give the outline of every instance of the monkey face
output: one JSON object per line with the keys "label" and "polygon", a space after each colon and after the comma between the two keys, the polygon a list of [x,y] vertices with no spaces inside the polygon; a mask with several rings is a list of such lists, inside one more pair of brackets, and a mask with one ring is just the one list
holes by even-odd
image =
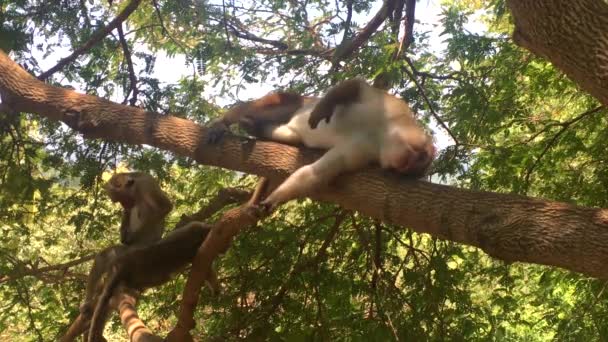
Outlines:
{"label": "monkey face", "polygon": [[104,185],[104,189],[105,189],[108,195],[113,202],[120,202],[123,207],[129,209],[133,207],[135,203],[135,180],[130,174],[126,173],[120,173],[112,176],[108,182]]}
{"label": "monkey face", "polygon": [[386,137],[380,152],[380,163],[383,168],[390,168],[407,175],[419,177],[423,175],[427,170],[435,156],[435,148],[430,137],[420,128],[413,126],[414,127],[402,128],[391,131]]}

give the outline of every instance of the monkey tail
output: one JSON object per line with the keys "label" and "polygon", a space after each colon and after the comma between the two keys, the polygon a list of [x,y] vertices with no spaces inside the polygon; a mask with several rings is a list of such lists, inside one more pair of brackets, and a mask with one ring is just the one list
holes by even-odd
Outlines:
{"label": "monkey tail", "polygon": [[122,276],[121,276],[123,268],[119,266],[108,279],[102,293],[99,297],[91,320],[88,337],[88,342],[95,342],[106,341],[103,337],[103,332],[110,309],[110,302],[115,290],[121,282]]}

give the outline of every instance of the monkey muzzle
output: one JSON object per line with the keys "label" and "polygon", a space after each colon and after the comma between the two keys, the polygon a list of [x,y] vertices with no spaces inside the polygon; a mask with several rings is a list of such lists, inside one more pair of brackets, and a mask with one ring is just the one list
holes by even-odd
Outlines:
{"label": "monkey muzzle", "polygon": [[394,167],[398,172],[412,176],[416,177],[420,177],[424,176],[434,158],[435,153],[435,149],[433,145],[429,144],[423,148],[419,149],[410,148],[406,154],[399,160],[398,164]]}

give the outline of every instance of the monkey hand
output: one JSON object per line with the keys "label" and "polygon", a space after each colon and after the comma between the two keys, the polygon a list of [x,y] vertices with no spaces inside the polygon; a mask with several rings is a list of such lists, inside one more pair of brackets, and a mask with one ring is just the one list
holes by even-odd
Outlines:
{"label": "monkey hand", "polygon": [[263,200],[257,205],[260,211],[264,213],[264,215],[268,215],[273,212],[278,205],[278,204],[270,202],[267,200]]}
{"label": "monkey hand", "polygon": [[282,190],[278,189],[273,192],[267,197],[259,203],[260,207],[267,215],[271,213],[280,205],[285,202],[286,202],[286,198],[284,198],[284,194]]}
{"label": "monkey hand", "polygon": [[315,129],[322,120],[324,119],[326,123],[329,123],[331,117],[333,113],[333,106],[325,101],[321,100],[314,108],[311,112],[309,118],[308,123],[311,128]]}
{"label": "monkey hand", "polygon": [[209,144],[213,144],[218,143],[229,129],[227,125],[220,119],[211,122],[208,128],[206,137],[205,142]]}

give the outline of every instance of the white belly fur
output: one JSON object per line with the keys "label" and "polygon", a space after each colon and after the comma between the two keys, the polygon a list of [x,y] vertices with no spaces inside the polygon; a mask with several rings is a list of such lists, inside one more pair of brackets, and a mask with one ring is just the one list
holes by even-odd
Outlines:
{"label": "white belly fur", "polygon": [[[340,105],[336,106],[329,123],[322,119],[317,128],[313,129],[309,126],[308,122],[311,112],[319,101],[314,101],[297,111],[292,118],[286,125],[289,129],[298,134],[305,146],[313,148],[319,148],[328,149],[344,142],[352,140],[354,134],[366,139],[374,139],[378,131],[378,127],[384,126],[385,122],[385,115],[381,106],[374,107],[373,105],[356,103],[348,106],[349,114],[341,113],[346,108]],[[377,110],[379,113],[372,113]]]}

